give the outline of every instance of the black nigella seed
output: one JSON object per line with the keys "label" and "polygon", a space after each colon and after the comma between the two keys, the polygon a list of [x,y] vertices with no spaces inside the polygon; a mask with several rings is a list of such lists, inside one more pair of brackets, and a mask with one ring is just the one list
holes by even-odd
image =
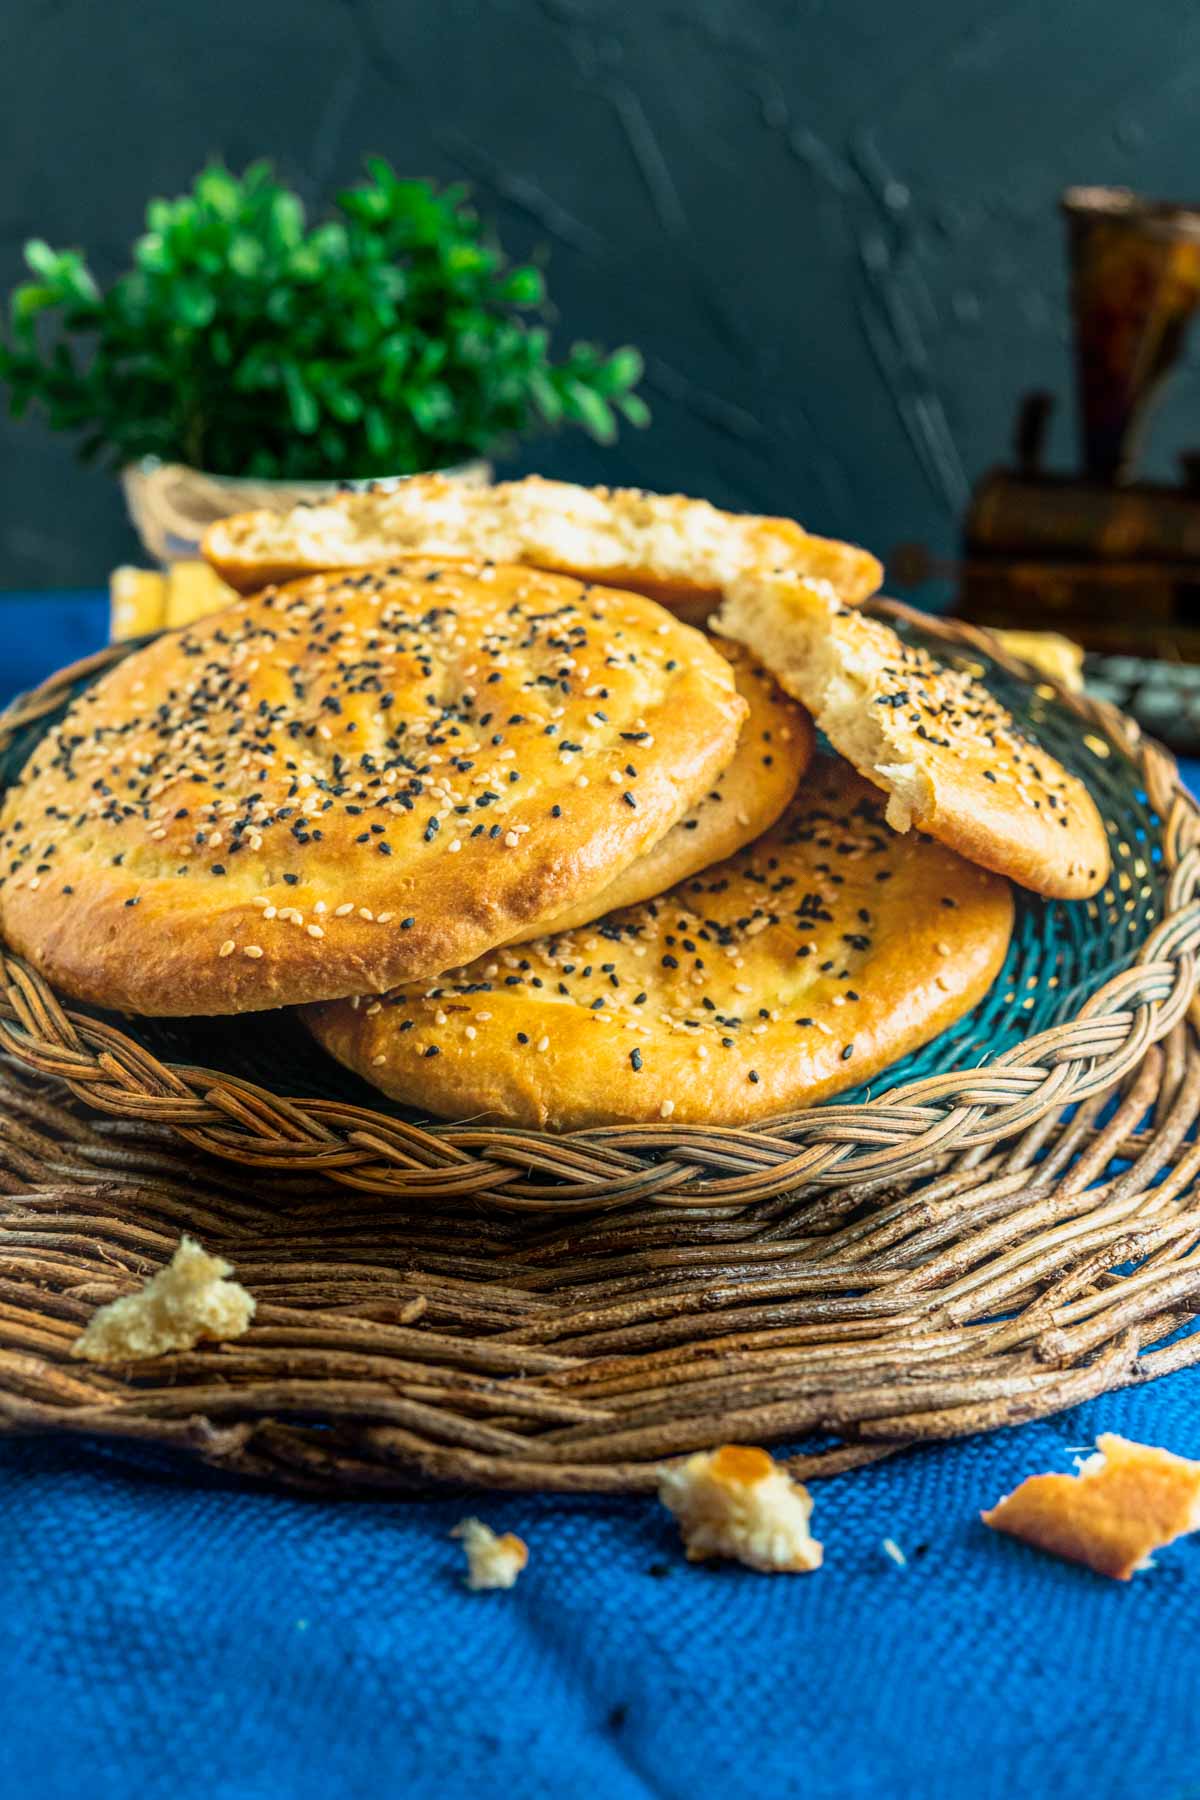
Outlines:
{"label": "black nigella seed", "polygon": [[415,918],[411,916],[401,921],[401,930],[409,930],[415,923]]}
{"label": "black nigella seed", "polygon": [[632,808],[636,807],[637,802],[635,797],[630,791],[624,791],[622,797],[625,803]]}
{"label": "black nigella seed", "polygon": [[630,1061],[632,1069],[636,1072],[641,1070],[643,1066],[643,1059],[640,1049],[634,1048],[630,1054]]}
{"label": "black nigella seed", "polygon": [[298,885],[300,878],[297,874],[291,873],[285,873],[283,877],[285,884],[292,886]]}
{"label": "black nigella seed", "polygon": [[424,1056],[427,1060],[440,1054],[439,1047],[435,1045],[431,1045],[424,1051]]}
{"label": "black nigella seed", "polygon": [[844,1046],[841,1052],[841,1060],[848,1060],[853,1056],[854,1046],[852,1043]]}
{"label": "black nigella seed", "polygon": [[749,1072],[748,1078],[751,1083],[757,1084],[760,1079],[758,1072],[752,1069]]}

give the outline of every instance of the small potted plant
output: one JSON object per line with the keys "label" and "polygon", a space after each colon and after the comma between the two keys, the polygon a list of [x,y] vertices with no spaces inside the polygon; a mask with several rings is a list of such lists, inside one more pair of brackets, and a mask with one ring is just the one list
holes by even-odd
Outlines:
{"label": "small potted plant", "polygon": [[24,255],[33,277],[12,293],[8,338],[0,343],[0,371],[15,415],[39,406],[52,428],[78,433],[81,456],[104,459],[121,471],[133,519],[151,552],[164,560],[190,554],[210,520],[244,508],[322,498],[334,487],[442,468],[486,475],[486,459],[523,437],[564,424],[578,424],[603,443],[615,438],[619,417],[641,426],[650,416],[636,389],[643,368],[637,351],[576,343],[557,360],[552,353],[543,278],[538,267],[512,264],[468,204],[465,189],[400,178],[382,158],[368,158],[365,181],[337,195],[331,218],[310,227],[300,197],[279,183],[269,162],[255,163],[240,178],[219,164],[204,168],[187,195],[150,202],[129,270],[102,290],[81,252],[30,241]]}

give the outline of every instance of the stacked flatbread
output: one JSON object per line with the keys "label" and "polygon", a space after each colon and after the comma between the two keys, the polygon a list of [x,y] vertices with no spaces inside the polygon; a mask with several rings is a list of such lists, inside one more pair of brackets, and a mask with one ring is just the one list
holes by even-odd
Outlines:
{"label": "stacked flatbread", "polygon": [[[388,1093],[430,1113],[561,1129],[644,1119],[737,1124],[783,1113],[860,1082],[935,1035],[979,1001],[1004,961],[1013,919],[1010,881],[1068,899],[1093,893],[1108,876],[1107,838],[1087,789],[1026,738],[978,682],[905,647],[887,624],[856,612],[881,575],[866,552],[810,536],[791,521],[725,514],[701,501],[532,481],[473,490],[433,476],[286,515],[251,514],[213,528],[205,551],[241,597],[224,611],[137,651],[88,691],[38,747],[0,814],[0,932],[65,994],[102,1007],[146,1014],[228,1014],[295,1006],[330,1053]],[[833,749],[815,756],[814,717]]]}

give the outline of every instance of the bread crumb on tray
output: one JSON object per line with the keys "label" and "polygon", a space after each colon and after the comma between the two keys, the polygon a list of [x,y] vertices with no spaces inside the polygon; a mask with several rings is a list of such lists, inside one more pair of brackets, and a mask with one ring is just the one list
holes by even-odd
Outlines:
{"label": "bread crumb on tray", "polygon": [[141,1290],[100,1307],[70,1350],[73,1357],[98,1363],[119,1363],[156,1357],[168,1351],[189,1349],[206,1339],[220,1341],[237,1337],[247,1330],[255,1311],[255,1301],[247,1290],[231,1279],[232,1268],[224,1259],[207,1254],[196,1240],[184,1234],[170,1263],[151,1278]]}
{"label": "bread crumb on tray", "polygon": [[1200,1462],[1187,1460],[1161,1448],[1138,1444],[1111,1433],[1098,1437],[1096,1452],[1079,1465],[1076,1475],[1053,1473],[1030,1477],[981,1517],[984,1523],[1050,1553],[1086,1565],[1098,1573],[1124,1581],[1148,1565],[1153,1552],[1200,1528]]}
{"label": "bread crumb on tray", "polygon": [[813,1502],[806,1488],[797,1482],[761,1448],[726,1444],[712,1452],[697,1452],[682,1463],[663,1470],[658,1497],[678,1521],[689,1561],[725,1557],[762,1572],[807,1572],[821,1567],[823,1550],[808,1531]]}
{"label": "bread crumb on tray", "polygon": [[477,1518],[468,1517],[454,1527],[450,1535],[462,1541],[468,1564],[464,1585],[475,1591],[512,1588],[528,1561],[528,1547],[520,1537],[511,1532],[499,1535]]}

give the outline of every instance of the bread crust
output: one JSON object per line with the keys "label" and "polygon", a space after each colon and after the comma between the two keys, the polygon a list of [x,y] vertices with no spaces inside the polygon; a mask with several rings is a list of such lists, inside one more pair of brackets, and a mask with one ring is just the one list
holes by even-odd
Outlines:
{"label": "bread crust", "polygon": [[981,998],[1003,962],[1011,931],[1012,901],[1008,884],[914,833],[901,837],[887,829],[878,793],[838,759],[820,757],[779,825],[748,848],[661,896],[571,933],[507,949],[428,984],[411,984],[379,1001],[344,1002],[305,1011],[313,1035],[340,1061],[394,1096],[437,1115],[495,1120],[553,1130],[661,1119],[732,1126],[782,1114],[855,1085],[938,1033]]}
{"label": "bread crust", "polygon": [[471,486],[437,474],[415,477],[392,487],[342,494],[320,507],[298,507],[283,516],[260,510],[215,523],[206,533],[202,554],[229,585],[243,592],[320,570],[361,565],[403,554],[489,556],[641,593],[696,623],[703,623],[733,576],[752,566],[783,567],[830,582],[848,602],[857,603],[877,590],[883,573],[877,559],[855,546],[813,536],[792,520],[724,512],[703,500],[631,490],[583,487],[537,477],[489,486]]}
{"label": "bread crust", "polygon": [[1160,1448],[1140,1444],[1106,1433],[1097,1440],[1098,1453],[1075,1475],[1053,1473],[1031,1477],[982,1516],[984,1523],[1050,1553],[1078,1562],[1114,1579],[1129,1580],[1153,1552],[1200,1527],[1200,1462],[1190,1461]]}
{"label": "bread crust", "polygon": [[745,710],[728,663],[704,638],[651,602],[532,570],[417,559],[358,574],[316,577],[254,597],[136,652],[88,691],[37,749],[0,813],[0,932],[68,995],[110,1008],[153,1014],[234,1013],[376,990],[457,964],[609,882],[685,815],[732,759]]}
{"label": "bread crust", "polygon": [[712,629],[748,646],[788,691],[806,705],[835,748],[889,796],[888,820],[897,831],[915,825],[962,855],[1047,897],[1084,899],[1102,889],[1112,866],[1103,821],[1085,784],[1029,739],[980,681],[903,642],[888,623],[844,606],[829,585],[761,570],[734,581]]}
{"label": "bread crust", "polygon": [[815,752],[815,733],[809,716],[741,646],[714,640],[715,646],[732,661],[737,689],[749,708],[733,760],[691,812],[594,897],[568,908],[512,941],[574,929],[611,912],[659,895],[694,873],[728,857],[770,828],[790,804]]}

